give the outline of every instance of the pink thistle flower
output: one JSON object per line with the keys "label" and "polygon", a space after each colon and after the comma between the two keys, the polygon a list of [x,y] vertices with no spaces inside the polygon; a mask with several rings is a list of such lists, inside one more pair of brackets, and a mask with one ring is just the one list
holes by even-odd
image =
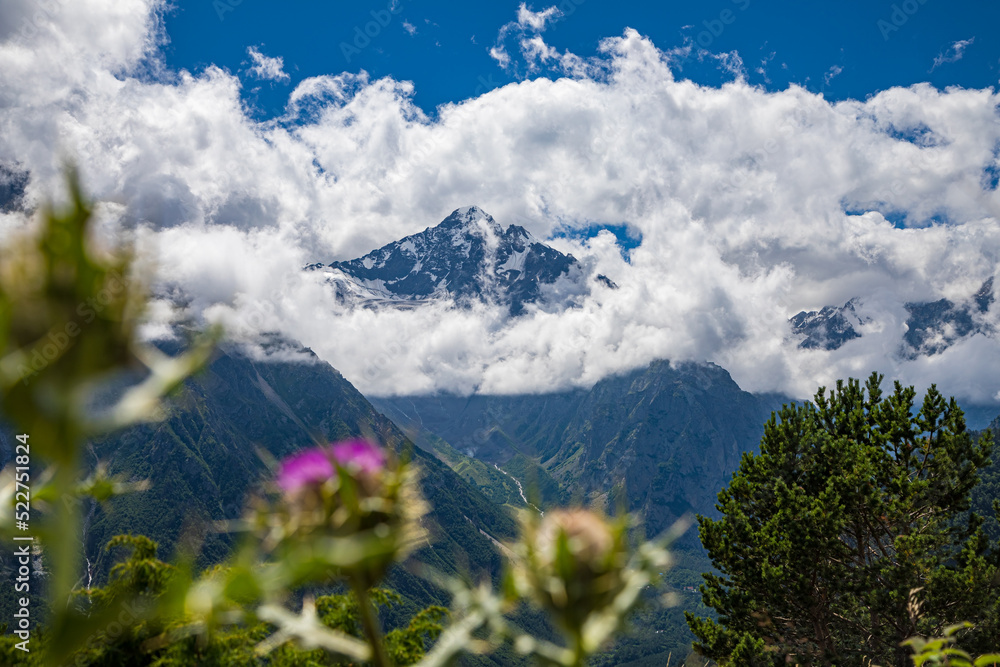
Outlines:
{"label": "pink thistle flower", "polygon": [[377,445],[363,440],[353,440],[336,443],[328,447],[318,447],[300,451],[284,459],[281,464],[277,478],[278,485],[285,493],[294,493],[306,486],[321,484],[335,475],[335,464],[348,469],[355,469],[366,474],[374,474],[382,470],[386,463],[385,455]]}
{"label": "pink thistle flower", "polygon": [[329,453],[326,449],[316,447],[298,452],[288,457],[282,461],[277,478],[277,482],[281,489],[287,493],[293,493],[306,486],[322,483],[334,475],[334,466]]}
{"label": "pink thistle flower", "polygon": [[331,449],[333,458],[340,466],[347,468],[356,468],[367,474],[374,474],[382,470],[386,464],[386,457],[381,448],[370,442],[363,440],[352,440],[334,444]]}

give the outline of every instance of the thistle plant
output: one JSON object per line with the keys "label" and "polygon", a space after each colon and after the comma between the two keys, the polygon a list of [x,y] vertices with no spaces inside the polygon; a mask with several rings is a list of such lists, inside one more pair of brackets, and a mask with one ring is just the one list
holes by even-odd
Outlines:
{"label": "thistle plant", "polygon": [[368,441],[355,440],[301,451],[282,462],[275,482],[280,492],[264,509],[258,504],[248,516],[248,523],[254,527],[264,552],[288,560],[318,558],[317,562],[366,587],[374,586],[393,562],[403,559],[424,535],[418,522],[427,510],[419,492],[414,468],[396,460],[378,446]]}
{"label": "thistle plant", "polygon": [[659,580],[659,573],[671,566],[671,558],[666,546],[684,530],[684,523],[680,522],[659,540],[644,543],[633,549],[628,539],[633,518],[610,519],[597,511],[578,509],[549,511],[541,520],[533,513],[524,513],[522,520],[522,538],[513,548],[515,556],[511,561],[507,582],[508,595],[530,601],[547,613],[564,635],[567,646],[561,647],[527,636],[516,636],[516,646],[523,653],[536,655],[541,661],[562,665],[582,665],[609,640],[638,602],[641,591]]}
{"label": "thistle plant", "polygon": [[[251,588],[259,593],[261,616],[284,620],[281,637],[294,637],[305,645],[332,645],[338,640],[345,649],[351,644],[347,636],[339,636],[314,624],[304,624],[301,632],[291,630],[290,618],[280,606],[290,592],[302,586],[347,583],[358,599],[361,618],[371,655],[359,645],[345,652],[348,657],[366,656],[378,664],[389,664],[384,653],[384,644],[368,591],[379,582],[393,563],[401,562],[425,536],[419,522],[428,509],[418,490],[416,469],[368,440],[352,440],[300,451],[281,462],[271,497],[254,502],[243,523],[246,538],[238,559],[240,576],[253,578]],[[275,645],[273,639],[260,647],[263,652]],[[307,606],[299,622],[310,614]]]}
{"label": "thistle plant", "polygon": [[627,522],[619,520],[613,523],[594,512],[582,509],[552,511],[539,522],[525,520],[523,540],[515,546],[518,557],[511,571],[513,589],[550,613],[560,628],[569,636],[572,644],[582,646],[585,641],[585,624],[590,616],[611,604],[625,586],[625,570],[627,563]]}
{"label": "thistle plant", "polygon": [[[48,605],[48,662],[58,664],[120,610],[85,614],[69,603],[81,568],[79,506],[85,496],[104,501],[110,494],[130,489],[122,481],[104,478],[100,469],[85,481],[81,457],[86,439],[139,422],[161,417],[161,400],[206,361],[217,332],[203,336],[187,354],[171,359],[139,340],[137,324],[145,303],[144,285],[130,254],[122,249],[100,249],[91,240],[92,207],[84,197],[74,170],[68,173],[69,204],[61,211],[48,206],[40,212],[38,233],[19,234],[0,251],[0,408],[19,430],[24,447],[30,452],[30,475],[16,481],[30,480],[31,521],[18,537],[34,536],[42,549],[49,574],[46,581]],[[144,375],[144,379],[128,388],[109,406],[97,409],[92,397],[127,370]],[[8,486],[0,497],[14,496]],[[12,506],[4,502],[5,520]]]}

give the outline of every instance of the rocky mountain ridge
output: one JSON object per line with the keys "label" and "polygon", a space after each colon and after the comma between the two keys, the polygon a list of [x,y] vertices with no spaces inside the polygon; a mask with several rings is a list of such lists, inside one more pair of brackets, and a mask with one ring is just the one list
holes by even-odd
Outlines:
{"label": "rocky mountain ridge", "polygon": [[[908,359],[939,354],[959,341],[977,334],[990,335],[995,331],[985,317],[995,300],[994,278],[990,276],[970,298],[955,302],[944,298],[934,301],[904,303],[907,314],[906,327],[899,353],[900,358]],[[807,349],[835,350],[852,340],[863,337],[863,326],[872,321],[875,314],[866,311],[864,297],[855,297],[840,307],[827,306],[818,311],[801,311],[789,320],[793,334],[801,337],[799,347]]]}
{"label": "rocky mountain ridge", "polygon": [[439,224],[384,246],[354,260],[309,264],[305,269],[319,274],[336,289],[338,300],[348,305],[414,307],[426,302],[452,299],[461,306],[481,302],[505,305],[514,316],[521,314],[529,304],[558,307],[566,306],[588,291],[594,281],[613,289],[613,283],[603,276],[588,278],[578,260],[543,243],[524,228],[513,224],[504,229],[488,214],[476,205],[455,210]]}

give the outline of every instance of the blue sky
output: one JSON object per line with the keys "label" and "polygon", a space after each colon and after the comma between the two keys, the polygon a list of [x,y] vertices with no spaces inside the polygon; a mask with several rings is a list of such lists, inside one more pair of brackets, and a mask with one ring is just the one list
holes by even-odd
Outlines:
{"label": "blue sky", "polygon": [[[816,3],[755,0],[716,0],[696,3],[608,2],[600,0],[563,0],[564,17],[546,30],[546,43],[584,57],[593,56],[601,39],[621,35],[625,27],[633,27],[664,51],[690,43],[713,53],[738,52],[750,83],[781,91],[793,82],[832,100],[866,97],[888,87],[927,81],[938,87],[982,88],[998,84],[1000,3],[981,0],[909,0],[905,2],[862,0]],[[322,3],[294,1],[282,3],[280,9],[258,0],[177,0],[165,20],[170,43],[164,50],[168,66],[199,72],[212,63],[242,75],[245,95],[263,117],[275,115],[296,83],[307,77],[364,69],[375,78],[386,76],[415,82],[415,103],[430,113],[439,104],[466,99],[524,76],[501,68],[489,54],[503,25],[514,19],[520,2],[479,3],[413,0]],[[682,63],[678,76],[714,86],[733,77],[714,60],[691,57]],[[259,82],[249,75],[248,47],[255,47],[265,56],[282,58],[289,80]],[[550,3],[532,3],[527,8],[540,12]],[[373,37],[359,36],[366,28]]]}

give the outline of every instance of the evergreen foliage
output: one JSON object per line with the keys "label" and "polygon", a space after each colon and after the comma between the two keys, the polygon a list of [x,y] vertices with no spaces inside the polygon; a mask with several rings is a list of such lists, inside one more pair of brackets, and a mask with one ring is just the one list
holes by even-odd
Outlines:
{"label": "evergreen foliage", "polygon": [[964,645],[974,651],[1000,637],[996,548],[991,553],[979,517],[968,512],[979,469],[988,464],[993,439],[987,433],[976,441],[966,428],[961,409],[931,386],[919,410],[914,409],[915,390],[896,383],[893,393],[883,397],[880,375],[874,373],[864,386],[853,378],[828,394],[821,387],[813,403],[786,406],[766,424],[759,455],[746,454],[729,487],[719,493],[720,520],[699,517],[700,536],[719,573],[706,573],[702,591],[704,602],[718,613],[718,620],[687,615],[700,652],[722,664],[745,665],[813,664],[832,665],[909,665],[909,651],[900,643],[915,635],[936,636],[953,623],[970,619],[978,626],[963,638]]}

